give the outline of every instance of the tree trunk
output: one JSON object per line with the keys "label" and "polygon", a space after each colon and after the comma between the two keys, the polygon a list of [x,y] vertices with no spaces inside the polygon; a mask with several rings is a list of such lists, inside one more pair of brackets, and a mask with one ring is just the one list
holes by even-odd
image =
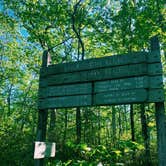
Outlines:
{"label": "tree trunk", "polygon": [[[133,104],[130,104],[130,116],[131,130],[131,141],[133,141],[134,143],[135,139],[135,128],[134,119],[134,115]],[[134,149],[132,156],[133,162],[135,159],[135,151]]]}
{"label": "tree trunk", "polygon": [[127,107],[128,106],[124,105],[124,122],[125,134],[127,134],[128,127],[127,126]]}
{"label": "tree trunk", "polygon": [[55,128],[56,116],[56,111],[55,110],[51,110],[50,113],[50,130],[53,130]]}
{"label": "tree trunk", "polygon": [[64,131],[63,144],[65,143],[66,139],[67,132],[68,120],[68,113],[66,108],[65,110],[65,122]]}
{"label": "tree trunk", "polygon": [[10,88],[9,86],[7,101],[8,105],[8,111],[7,116],[9,117],[11,113],[11,97],[13,85],[14,84],[10,84]]}
{"label": "tree trunk", "polygon": [[109,135],[110,132],[109,131],[109,123],[108,125],[106,121],[105,127],[106,125],[106,146],[108,146],[109,141],[110,137],[110,133]]}
{"label": "tree trunk", "polygon": [[141,118],[142,132],[143,137],[144,141],[145,153],[145,163],[146,165],[150,165],[150,143],[149,136],[148,132],[147,121],[145,113],[145,105],[143,104],[141,104]]}
{"label": "tree trunk", "polygon": [[130,115],[131,129],[131,140],[134,141],[135,141],[135,135],[134,122],[134,115],[133,104],[131,104],[130,107]]}
{"label": "tree trunk", "polygon": [[100,139],[101,135],[100,137],[101,128],[101,124],[100,117],[101,119],[100,112],[100,108],[98,111],[98,145],[102,144],[101,143],[101,137]]}
{"label": "tree trunk", "polygon": [[56,134],[55,136],[54,132],[56,121],[56,110],[53,109],[48,111],[50,112],[48,113],[50,118],[49,117],[49,121],[48,132],[49,130],[48,135],[48,141],[53,142],[56,140]]}
{"label": "tree trunk", "polygon": [[76,142],[78,145],[81,141],[81,114],[80,107],[77,107],[76,110],[76,134],[77,138]]}
{"label": "tree trunk", "polygon": [[84,123],[84,127],[83,134],[84,142],[87,142],[87,136],[86,138],[88,127],[88,112],[89,110],[88,109],[84,109],[84,121],[85,119]]}
{"label": "tree trunk", "polygon": [[122,122],[121,113],[121,109],[119,107],[118,111],[119,115],[118,119],[119,123],[119,140],[120,140],[122,133]]}
{"label": "tree trunk", "polygon": [[116,141],[116,113],[115,106],[112,106],[112,138],[113,144],[115,147]]}

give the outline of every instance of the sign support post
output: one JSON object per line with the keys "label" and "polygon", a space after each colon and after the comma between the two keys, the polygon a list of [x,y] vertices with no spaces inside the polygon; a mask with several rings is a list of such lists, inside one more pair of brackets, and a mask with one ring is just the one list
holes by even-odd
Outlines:
{"label": "sign support post", "polygon": [[[39,109],[38,116],[38,120],[37,135],[36,140],[39,141],[44,142],[46,140],[46,136],[47,124],[48,110],[46,109],[42,109],[44,110]],[[47,67],[47,66],[49,62],[48,52],[46,51],[43,52],[42,63],[42,67]],[[44,166],[44,158],[39,158],[41,159],[35,159],[35,164],[33,165],[38,166]]]}
{"label": "sign support post", "polygon": [[157,102],[156,104],[155,102],[156,118],[157,133],[157,137],[158,153],[158,158],[159,166],[165,166],[166,164],[166,130],[165,119],[164,102]]}
{"label": "sign support post", "polygon": [[[46,110],[39,110],[38,117],[38,125],[37,132],[37,136],[36,140],[39,141],[44,142],[46,138],[46,131],[47,121],[48,111]],[[42,159],[35,159],[35,166],[44,166],[44,158],[40,158]]]}
{"label": "sign support post", "polygon": [[[158,152],[158,160],[159,166],[165,166],[166,164],[166,119],[164,106],[164,102],[155,102],[155,111],[156,119],[157,135]],[[151,39],[151,51],[157,51],[159,54],[160,56],[160,49],[159,42],[157,36],[156,36],[152,38]]]}

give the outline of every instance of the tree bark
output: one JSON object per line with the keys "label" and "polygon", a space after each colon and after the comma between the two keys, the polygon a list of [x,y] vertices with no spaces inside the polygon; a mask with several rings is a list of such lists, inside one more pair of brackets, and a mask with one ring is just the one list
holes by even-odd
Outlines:
{"label": "tree bark", "polygon": [[119,125],[119,140],[120,140],[122,133],[122,120],[121,113],[121,109],[119,107],[118,111],[119,115],[118,119]]}
{"label": "tree bark", "polygon": [[66,108],[65,110],[65,121],[64,132],[63,141],[63,145],[65,142],[67,133],[68,119],[68,113]]}
{"label": "tree bark", "polygon": [[145,105],[143,104],[141,104],[141,118],[142,132],[143,137],[144,141],[145,153],[145,163],[147,166],[151,164],[150,155],[150,142],[148,128],[147,123],[147,119],[145,113]]}
{"label": "tree bark", "polygon": [[55,110],[51,110],[50,113],[50,130],[53,130],[55,128],[56,118],[56,114]]}
{"label": "tree bark", "polygon": [[80,107],[77,107],[76,110],[76,134],[77,138],[76,142],[78,145],[81,141],[81,112]]}
{"label": "tree bark", "polygon": [[[78,25],[78,28],[76,25],[76,21],[78,9],[81,3],[81,0],[80,0],[74,5],[74,9],[72,14],[71,15],[72,29],[76,36],[78,40],[78,60],[80,56],[80,45],[81,47],[81,60],[85,59],[84,58],[85,52],[84,45],[81,35],[81,31],[80,27],[81,25],[81,21]],[[77,139],[76,141],[78,145],[81,141],[81,115],[80,108],[76,108],[76,130]]]}
{"label": "tree bark", "polygon": [[133,104],[131,104],[130,107],[130,116],[131,130],[131,140],[134,141],[135,141],[135,130],[134,125],[135,127],[134,122],[134,115]]}
{"label": "tree bark", "polygon": [[84,131],[83,129],[84,137],[83,135],[84,139],[84,142],[87,142],[87,133],[88,131],[86,130],[90,129],[88,127],[88,122],[89,124],[88,119],[88,112],[89,110],[88,109],[84,109],[84,120],[85,118],[84,125]]}
{"label": "tree bark", "polygon": [[128,106],[124,105],[124,121],[125,125],[124,123],[125,127],[125,134],[127,134],[128,127],[127,126],[127,107]]}
{"label": "tree bark", "polygon": [[101,143],[101,134],[100,136],[101,128],[101,124],[100,117],[101,119],[100,112],[100,108],[98,111],[98,145],[102,144]]}
{"label": "tree bark", "polygon": [[115,106],[112,106],[112,138],[113,144],[115,147],[116,141],[116,111]]}
{"label": "tree bark", "polygon": [[7,112],[8,118],[10,116],[11,112],[11,96],[12,92],[13,84],[10,84],[10,88],[9,86],[7,101],[8,105],[8,114]]}

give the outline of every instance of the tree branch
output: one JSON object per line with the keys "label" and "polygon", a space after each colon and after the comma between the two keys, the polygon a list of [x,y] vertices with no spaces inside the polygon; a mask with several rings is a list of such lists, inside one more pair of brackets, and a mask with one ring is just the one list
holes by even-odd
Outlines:
{"label": "tree branch", "polygon": [[63,44],[74,37],[74,35],[70,37],[55,45],[49,48],[48,47],[48,51],[51,51],[58,46]]}
{"label": "tree branch", "polygon": [[77,31],[77,29],[75,23],[76,16],[78,8],[78,7],[80,4],[82,0],[79,0],[74,6],[74,10],[72,14],[71,14],[72,28],[76,36],[77,37],[82,49],[82,61],[84,59],[85,53],[84,44],[81,37],[80,30]]}

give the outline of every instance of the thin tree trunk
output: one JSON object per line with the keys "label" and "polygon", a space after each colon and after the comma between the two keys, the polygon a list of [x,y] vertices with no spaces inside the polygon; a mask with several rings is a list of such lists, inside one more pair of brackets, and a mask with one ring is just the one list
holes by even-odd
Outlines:
{"label": "thin tree trunk", "polygon": [[81,141],[81,112],[80,107],[77,107],[76,110],[76,132],[77,138],[76,142],[78,145]]}
{"label": "thin tree trunk", "polygon": [[55,128],[56,116],[56,111],[55,110],[51,110],[50,113],[50,130],[53,130]]}
{"label": "thin tree trunk", "polygon": [[125,134],[127,134],[128,127],[127,126],[127,107],[128,106],[124,105],[124,117],[125,129]]}
{"label": "thin tree trunk", "polygon": [[134,141],[135,141],[135,130],[134,125],[135,127],[134,122],[134,115],[133,104],[131,104],[130,107],[130,116],[131,130],[131,140]]}
{"label": "thin tree trunk", "polygon": [[56,123],[56,110],[52,109],[51,111],[50,109],[48,113],[49,117],[49,124],[48,129],[49,133],[48,131],[48,135],[47,138],[48,136],[48,141],[53,142],[56,140],[56,136],[53,131],[54,131]]}
{"label": "thin tree trunk", "polygon": [[150,145],[148,131],[147,125],[147,121],[145,113],[145,105],[143,104],[141,104],[141,118],[142,132],[143,137],[144,141],[145,153],[145,164],[148,166],[151,164],[150,159]]}
{"label": "thin tree trunk", "polygon": [[119,107],[118,111],[119,115],[118,119],[119,123],[119,140],[120,140],[122,133],[122,124],[121,111]]}
{"label": "thin tree trunk", "polygon": [[10,116],[11,112],[11,96],[13,84],[11,84],[9,88],[7,100],[8,106],[8,114],[7,112],[8,118]]}
{"label": "thin tree trunk", "polygon": [[85,110],[84,108],[84,120],[85,118],[84,127],[84,142],[87,142],[87,134],[88,130],[87,132],[88,128],[87,125],[88,127],[88,116],[87,112],[88,114],[88,109]]}
{"label": "thin tree trunk", "polygon": [[106,125],[106,146],[108,146],[109,140],[110,139],[109,132],[109,124],[106,123],[105,127]]}
{"label": "thin tree trunk", "polygon": [[[74,5],[74,9],[72,14],[71,15],[72,29],[76,36],[78,40],[78,59],[79,61],[80,53],[80,46],[81,48],[81,60],[85,60],[84,59],[85,52],[84,45],[81,35],[81,21],[78,26],[77,28],[76,23],[78,9],[81,3],[81,0],[80,0]],[[76,108],[76,132],[77,138],[76,142],[79,144],[81,141],[81,115],[80,108]]]}
{"label": "thin tree trunk", "polygon": [[101,124],[100,117],[101,119],[100,112],[100,108],[98,111],[98,143],[100,146],[101,142],[101,137],[100,139],[101,135],[100,136],[101,129]]}
{"label": "thin tree trunk", "polygon": [[65,122],[64,126],[64,130],[63,141],[63,146],[65,144],[67,132],[68,120],[68,113],[66,108],[65,111],[65,119],[64,124]]}
{"label": "thin tree trunk", "polygon": [[112,140],[114,147],[116,143],[116,113],[115,106],[112,106]]}
{"label": "thin tree trunk", "polygon": [[[134,119],[134,115],[133,104],[130,104],[130,116],[131,130],[131,139],[134,143],[135,139],[135,128]],[[132,156],[133,162],[135,159],[135,151],[134,149]]]}
{"label": "thin tree trunk", "polygon": [[97,145],[97,144],[96,141],[97,143],[95,133],[96,132],[95,129],[94,125],[95,126],[94,122],[93,124],[93,121],[90,122],[91,130],[89,134],[88,140],[88,144],[89,143],[93,145]]}

